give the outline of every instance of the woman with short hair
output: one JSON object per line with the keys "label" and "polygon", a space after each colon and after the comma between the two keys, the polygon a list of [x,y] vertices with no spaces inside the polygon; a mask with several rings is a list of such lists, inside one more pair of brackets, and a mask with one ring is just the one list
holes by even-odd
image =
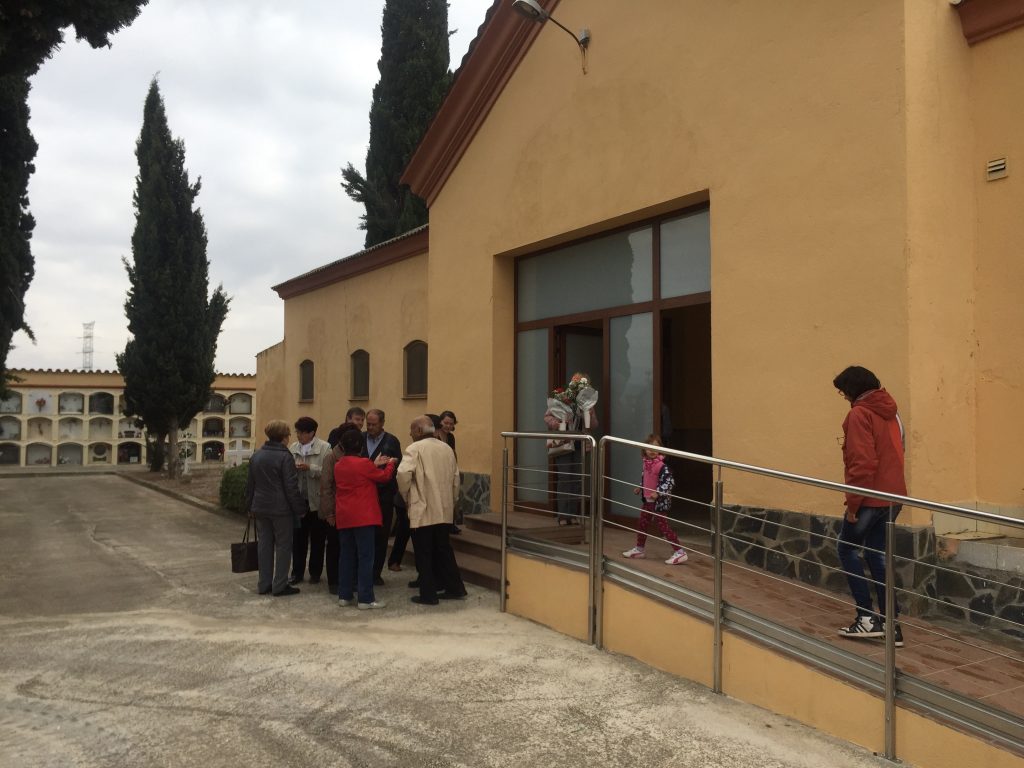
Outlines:
{"label": "woman with short hair", "polygon": [[296,467],[288,447],[290,429],[286,421],[272,420],[265,426],[266,442],[250,459],[245,496],[248,514],[255,521],[258,544],[259,569],[258,593],[279,596],[297,594],[300,590],[288,584],[289,568],[291,561],[294,521],[305,512],[306,506],[299,492]]}

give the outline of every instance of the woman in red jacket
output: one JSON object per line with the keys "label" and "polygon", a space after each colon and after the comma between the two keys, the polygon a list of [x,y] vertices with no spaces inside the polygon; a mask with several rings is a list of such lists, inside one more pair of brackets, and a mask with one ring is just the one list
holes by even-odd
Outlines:
{"label": "woman in red jacket", "polygon": [[[374,462],[361,456],[364,447],[363,434],[355,429],[343,433],[340,442],[342,455],[334,465],[336,491],[335,518],[340,547],[338,577],[339,606],[352,605],[355,585],[358,596],[357,608],[361,610],[383,608],[385,604],[375,601],[373,586],[373,573],[376,528],[382,526],[382,517],[379,505],[377,487],[393,478],[396,469],[394,460],[382,455]],[[356,584],[352,585],[354,572]]]}
{"label": "woman in red jacket", "polygon": [[[843,451],[845,484],[898,495],[907,495],[904,471],[904,434],[896,403],[872,372],[860,366],[850,366],[834,378],[833,384],[851,406],[843,424]],[[884,636],[886,523],[899,514],[902,505],[860,494],[847,493],[845,513],[838,544],[838,554],[856,605],[857,615],[852,624],[839,630],[840,635],[854,639],[880,638]],[[903,647],[903,637],[899,624],[894,624],[895,646]],[[874,611],[871,590],[873,584],[879,610]],[[870,582],[864,575],[864,560],[871,574]],[[892,613],[898,614],[899,608],[896,604]]]}

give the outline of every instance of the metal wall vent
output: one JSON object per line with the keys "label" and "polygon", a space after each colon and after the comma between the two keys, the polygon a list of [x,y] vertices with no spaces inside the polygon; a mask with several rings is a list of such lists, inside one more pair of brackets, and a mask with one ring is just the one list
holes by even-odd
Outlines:
{"label": "metal wall vent", "polygon": [[1006,177],[1008,174],[1006,156],[988,161],[986,167],[986,180],[990,181]]}

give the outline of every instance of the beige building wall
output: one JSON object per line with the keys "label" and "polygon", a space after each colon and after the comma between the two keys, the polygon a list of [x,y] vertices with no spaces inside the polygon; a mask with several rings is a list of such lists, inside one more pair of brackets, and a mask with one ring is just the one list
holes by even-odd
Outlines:
{"label": "beige building wall", "polygon": [[[433,376],[444,376],[434,365],[426,307],[427,257],[425,253],[289,298],[285,303],[285,341],[257,355],[258,400],[259,406],[257,428],[260,433],[267,420],[280,418],[292,423],[300,416],[312,416],[320,425],[319,436],[326,439],[329,430],[342,422],[349,406],[382,408],[386,414],[386,429],[407,444],[410,420],[423,412],[453,408],[436,395]],[[404,347],[414,340],[427,341],[431,378],[426,399],[403,397]],[[361,349],[370,354],[370,398],[357,400],[351,398],[351,353]],[[306,359],[314,363],[314,398],[308,402],[299,401],[299,365]]]}
{"label": "beige building wall", "polygon": [[[874,368],[904,407],[910,409],[906,251],[907,207],[903,8],[887,0],[854,4],[651,2],[643,15],[622,24],[620,3],[562,0],[556,13],[563,23],[593,30],[587,75],[581,73],[578,51],[555,29],[543,28],[431,208],[429,287],[432,296],[442,291],[458,301],[431,303],[429,321],[433,337],[449,341],[431,357],[433,389],[444,401],[460,403],[460,430],[482,472],[501,465],[499,431],[513,427],[514,354],[513,257],[701,200],[710,200],[714,447],[716,455],[841,480],[841,456],[835,441],[846,407],[831,387],[832,376],[850,362]],[[737,503],[770,497],[773,505],[826,512],[841,507],[839,499],[729,476],[726,500]],[[865,295],[870,297],[871,327],[862,316]],[[475,373],[471,381],[461,374],[469,364]]]}
{"label": "beige building wall", "polygon": [[[1024,430],[1021,426],[1024,407],[1024,259],[1022,255],[1022,220],[1024,209],[1024,102],[1020,97],[1024,83],[1024,28],[1019,28],[977,44],[971,48],[972,96],[969,107],[974,120],[975,136],[970,174],[978,201],[976,298],[977,438],[978,497],[984,508],[1024,517]],[[985,180],[986,162],[999,157],[1008,157],[1009,176],[992,182]]]}

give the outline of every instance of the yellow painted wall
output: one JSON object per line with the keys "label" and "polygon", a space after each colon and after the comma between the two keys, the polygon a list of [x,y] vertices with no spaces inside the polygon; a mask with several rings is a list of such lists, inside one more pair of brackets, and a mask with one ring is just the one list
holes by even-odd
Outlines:
{"label": "yellow painted wall", "polygon": [[[1024,431],[1021,427],[1024,408],[1024,265],[1021,222],[1024,217],[1024,102],[1020,97],[1024,82],[1024,28],[1020,28],[972,46],[972,109],[975,131],[971,173],[978,200],[977,235],[978,249],[975,310],[977,326],[977,435],[978,495],[988,509],[1024,518]],[[1009,177],[991,182],[985,181],[985,165],[988,160],[1006,156],[1009,160]]]}
{"label": "yellow painted wall", "polygon": [[636,593],[613,583],[606,582],[604,586],[603,607],[603,648],[638,659],[659,669],[711,687],[713,683],[711,652],[713,640],[713,628],[711,624],[660,602],[643,598]]}
{"label": "yellow painted wall", "polygon": [[[326,439],[329,430],[340,423],[350,406],[382,408],[386,414],[385,429],[408,443],[409,422],[424,411],[455,410],[460,419],[459,438],[462,430],[462,413],[436,397],[433,379],[428,382],[429,398],[403,399],[404,346],[415,340],[430,342],[425,293],[428,255],[422,254],[285,301],[284,342],[257,355],[257,369],[261,384],[258,426],[275,417],[291,423],[300,416],[312,416],[320,425],[319,436]],[[356,401],[350,399],[351,385],[350,355],[361,348],[370,354],[370,399]],[[299,403],[299,366],[306,358],[314,362],[314,400],[310,403]],[[436,369],[432,361],[437,350],[429,345],[428,357],[431,380]]]}
{"label": "yellow painted wall", "polygon": [[[814,727],[819,730],[881,754],[884,749],[884,703],[881,698],[756,643],[726,632],[723,636],[723,693]],[[710,687],[712,682],[712,625],[614,583],[604,583],[603,635],[605,648]],[[960,768],[967,764],[995,768],[1015,768],[1021,764],[1018,756],[898,706],[896,718],[896,750],[899,761],[923,768]]]}
{"label": "yellow painted wall", "polygon": [[[908,400],[905,258],[906,218],[902,8],[887,0],[850,4],[657,1],[623,24],[620,4],[608,0],[563,0],[557,9],[561,22],[593,30],[588,75],[581,74],[577,52],[555,28],[543,29],[431,209],[430,293],[442,290],[459,301],[431,303],[429,321],[434,338],[451,340],[431,356],[432,390],[460,407],[460,431],[485,471],[500,464],[499,431],[513,427],[513,268],[510,256],[643,216],[667,201],[710,199],[712,255],[713,411],[716,454],[839,480],[842,461],[835,439],[846,405],[834,395],[830,379],[846,364],[857,362],[876,368],[899,400]],[[793,509],[839,510],[841,503],[796,490],[772,489],[772,504]],[[736,479],[731,486],[732,501],[762,499],[764,481]],[[874,322],[888,333],[865,333],[855,296],[872,295]],[[475,371],[471,382],[462,373],[468,363]],[[480,388],[496,396],[477,397]]]}
{"label": "yellow painted wall", "polygon": [[544,561],[510,553],[507,557],[507,578],[508,584],[506,610],[510,613],[529,619],[549,627],[561,633],[584,641],[588,640],[588,601],[589,577],[586,572],[562,567]]}

